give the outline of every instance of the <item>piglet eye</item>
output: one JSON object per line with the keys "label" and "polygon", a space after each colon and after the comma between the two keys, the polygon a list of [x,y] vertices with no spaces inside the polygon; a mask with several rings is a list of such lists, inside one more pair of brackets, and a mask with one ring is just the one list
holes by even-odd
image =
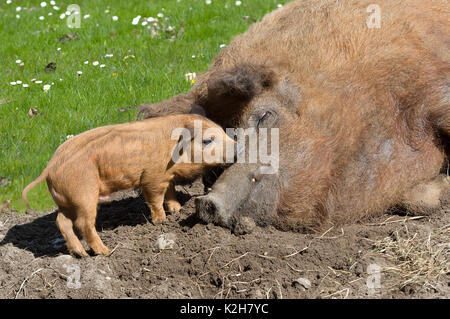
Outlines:
{"label": "piglet eye", "polygon": [[211,137],[211,138],[203,140],[202,143],[205,145],[207,145],[211,143],[215,140],[215,137]]}

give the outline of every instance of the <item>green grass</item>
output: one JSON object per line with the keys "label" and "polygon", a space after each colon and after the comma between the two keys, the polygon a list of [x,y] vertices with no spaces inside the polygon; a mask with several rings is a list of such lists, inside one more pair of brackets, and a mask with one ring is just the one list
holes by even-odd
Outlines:
{"label": "green grass", "polygon": [[[20,198],[22,189],[39,175],[58,146],[71,134],[75,135],[98,126],[135,120],[138,104],[156,102],[182,92],[187,92],[191,85],[183,76],[190,72],[203,73],[219,51],[221,44],[227,44],[237,34],[244,32],[255,19],[259,20],[286,0],[242,0],[242,6],[235,6],[235,0],[213,0],[209,5],[203,0],[178,0],[76,1],[81,10],[81,27],[70,29],[60,16],[73,1],[67,3],[56,1],[59,11],[54,10],[49,0],[44,8],[40,6],[41,1],[26,1],[14,0],[9,4],[1,0],[0,7],[0,143],[0,204],[5,200],[10,199],[14,208],[22,212],[26,207]],[[174,31],[161,33],[153,37],[145,25],[132,25],[132,19],[138,15],[156,18],[158,13],[164,14],[163,25],[173,27]],[[44,182],[30,192],[27,197],[34,209],[46,209],[54,205]],[[66,34],[76,34],[79,38],[64,42],[58,40]],[[44,72],[45,66],[51,62],[56,62],[56,71]],[[18,80],[30,85],[26,88],[9,83]],[[31,107],[37,109],[38,114],[32,117],[27,114]],[[105,65],[104,69],[92,64],[93,60]],[[50,91],[44,92],[43,85],[52,84]],[[35,78],[44,82],[39,85],[30,81]],[[21,66],[15,60],[22,60],[25,65]],[[76,75],[78,70],[84,73],[80,76]],[[113,21],[112,16],[117,16],[119,20]],[[109,59],[104,54],[114,54]],[[89,19],[82,18],[89,13]],[[40,15],[46,19],[39,20]]]}

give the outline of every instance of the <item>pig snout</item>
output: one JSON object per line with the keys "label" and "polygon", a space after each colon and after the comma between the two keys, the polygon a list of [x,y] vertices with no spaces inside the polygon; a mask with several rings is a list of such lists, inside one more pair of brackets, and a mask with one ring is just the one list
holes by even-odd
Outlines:
{"label": "pig snout", "polygon": [[230,229],[236,234],[242,234],[251,232],[256,225],[263,226],[270,224],[275,213],[278,202],[278,174],[260,174],[261,169],[258,165],[242,164],[235,164],[226,169],[213,186],[211,191],[206,195],[197,197],[195,201],[196,211],[200,219],[206,222],[216,224]]}
{"label": "pig snout", "polygon": [[230,215],[229,215],[222,199],[216,196],[208,194],[209,195],[200,196],[195,199],[195,203],[197,212],[200,218],[204,221],[210,223],[214,223],[226,227],[230,227]]}
{"label": "pig snout", "polygon": [[226,209],[222,200],[214,195],[206,195],[204,196],[197,197],[195,202],[199,216],[203,221],[231,229],[235,235],[241,235],[252,232],[256,225],[255,221],[251,217],[245,216],[238,216],[229,210]]}

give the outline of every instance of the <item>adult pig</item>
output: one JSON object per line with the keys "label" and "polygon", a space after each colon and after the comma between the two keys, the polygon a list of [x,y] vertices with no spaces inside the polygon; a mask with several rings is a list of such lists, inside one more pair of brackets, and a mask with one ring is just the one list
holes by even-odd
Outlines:
{"label": "adult pig", "polygon": [[281,228],[320,229],[332,224],[349,222],[394,208],[403,207],[414,213],[429,213],[445,204],[449,198],[449,182],[446,173],[448,165],[450,125],[450,7],[447,1],[426,1],[418,0],[398,1],[384,0],[374,1],[297,0],[267,15],[220,52],[208,70],[199,77],[192,91],[155,104],[141,106],[141,113],[148,117],[171,113],[204,112],[206,116],[225,127],[279,128],[279,170],[273,174],[261,174],[261,166],[257,163],[233,164],[216,182],[209,193],[197,200],[197,210],[201,218],[232,228],[242,228],[239,221],[244,217],[259,225],[274,224]]}

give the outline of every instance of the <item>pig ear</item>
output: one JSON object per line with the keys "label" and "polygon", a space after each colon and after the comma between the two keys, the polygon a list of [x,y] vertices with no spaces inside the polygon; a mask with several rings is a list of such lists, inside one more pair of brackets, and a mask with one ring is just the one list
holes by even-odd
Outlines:
{"label": "pig ear", "polygon": [[204,116],[206,115],[205,110],[200,105],[194,104],[191,107],[191,109],[189,113],[190,114],[195,114],[199,115]]}
{"label": "pig ear", "polygon": [[273,72],[262,66],[250,65],[246,64],[237,66],[230,70],[220,71],[211,74],[207,83],[208,91],[208,98],[230,97],[245,99],[250,99],[257,94],[263,89],[272,86],[274,79]]}
{"label": "pig ear", "polygon": [[139,107],[139,111],[136,117],[137,121],[142,115],[144,119],[168,115],[171,114],[184,114],[189,113],[190,109],[194,102],[194,96],[190,93],[185,94],[180,94],[175,96],[171,98],[157,103],[151,104],[141,104]]}

